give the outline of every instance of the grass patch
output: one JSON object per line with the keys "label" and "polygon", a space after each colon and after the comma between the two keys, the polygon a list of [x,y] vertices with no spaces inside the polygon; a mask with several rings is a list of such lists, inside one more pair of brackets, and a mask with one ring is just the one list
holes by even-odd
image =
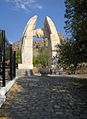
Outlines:
{"label": "grass patch", "polygon": [[11,87],[10,92],[16,93],[17,92],[23,91],[22,85],[21,87],[17,82],[12,86],[12,89]]}
{"label": "grass patch", "polygon": [[8,119],[10,118],[6,117],[2,116],[4,117],[0,117],[0,119]]}
{"label": "grass patch", "polygon": [[16,94],[16,93],[21,92],[24,90],[23,87],[16,82],[11,88],[9,91],[6,95],[7,96],[7,100],[10,100],[8,101],[7,102],[11,101],[14,97]]}

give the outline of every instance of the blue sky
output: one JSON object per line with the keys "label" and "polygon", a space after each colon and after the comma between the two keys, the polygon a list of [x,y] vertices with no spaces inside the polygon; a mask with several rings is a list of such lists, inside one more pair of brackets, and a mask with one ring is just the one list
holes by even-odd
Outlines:
{"label": "blue sky", "polygon": [[64,25],[65,18],[64,20],[65,7],[64,0],[0,0],[0,29],[5,29],[6,31],[6,35],[8,40],[12,42],[14,42],[20,39],[22,35],[24,28],[27,22],[32,16],[36,15],[38,16],[36,28],[40,27],[43,28],[44,24],[44,20],[46,16],[48,16],[53,20],[58,32],[64,35],[65,35],[64,27],[65,23]]}

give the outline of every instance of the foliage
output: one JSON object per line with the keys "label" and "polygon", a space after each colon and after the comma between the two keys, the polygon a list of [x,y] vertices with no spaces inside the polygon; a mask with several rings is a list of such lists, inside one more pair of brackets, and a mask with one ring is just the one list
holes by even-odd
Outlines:
{"label": "foliage", "polygon": [[35,66],[39,64],[39,60],[37,56],[33,56],[33,65]]}
{"label": "foliage", "polygon": [[65,69],[69,68],[69,70],[72,66],[73,67],[74,71],[77,66],[79,61],[78,56],[78,48],[74,46],[76,46],[74,42],[67,40],[64,41],[63,42],[62,40],[61,45],[57,45],[56,48],[57,46],[57,53],[55,59],[56,57],[58,66],[63,67]]}
{"label": "foliage", "polygon": [[66,19],[65,24],[66,24],[65,28],[66,32],[70,35],[69,37],[74,40],[75,44],[75,49],[77,46],[78,50],[78,55],[79,53],[78,58],[80,59],[79,62],[87,62],[87,0],[78,0],[80,1],[76,0],[65,0],[66,11],[65,16]]}
{"label": "foliage", "polygon": [[17,64],[21,62],[21,52],[18,48],[16,51],[16,62]]}
{"label": "foliage", "polygon": [[46,47],[42,47],[41,49],[40,47],[39,53],[37,57],[34,56],[33,59],[33,63],[35,67],[35,65],[48,66],[48,50],[47,52],[48,48]]}

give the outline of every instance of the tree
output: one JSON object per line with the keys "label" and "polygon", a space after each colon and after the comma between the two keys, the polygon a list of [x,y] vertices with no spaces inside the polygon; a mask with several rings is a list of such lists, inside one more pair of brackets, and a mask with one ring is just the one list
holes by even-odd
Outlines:
{"label": "tree", "polygon": [[66,20],[65,23],[66,24],[65,29],[66,31],[69,35],[70,39],[74,40],[75,44],[74,44],[76,49],[77,46],[78,48],[78,58],[80,59],[79,62],[87,62],[87,0],[78,0],[80,1],[76,0],[65,0],[66,11],[65,16]]}
{"label": "tree", "polygon": [[39,49],[39,53],[37,57],[34,56],[33,59],[34,66],[35,65],[48,66],[48,47],[43,47]]}
{"label": "tree", "polygon": [[77,46],[76,48],[74,42],[67,40],[64,41],[63,40],[59,46],[59,44],[55,47],[57,47],[57,53],[55,59],[56,57],[57,61],[58,68],[61,67],[59,68],[64,67],[62,68],[66,70],[67,69],[72,70],[72,67],[74,71],[75,70],[77,66],[79,61],[78,57],[79,56],[75,54],[79,54],[76,52],[78,51]]}

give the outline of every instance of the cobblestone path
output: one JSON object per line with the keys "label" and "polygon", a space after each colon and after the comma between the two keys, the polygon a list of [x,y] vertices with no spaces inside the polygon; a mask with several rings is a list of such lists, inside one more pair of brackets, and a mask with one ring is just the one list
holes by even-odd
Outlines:
{"label": "cobblestone path", "polygon": [[[24,78],[20,78],[18,81],[17,79],[17,85],[19,85],[19,90],[15,91],[16,92],[10,91],[7,95],[7,99],[5,103],[0,110],[0,117],[7,117],[9,119],[87,119],[87,80],[82,80],[74,79],[66,77],[28,77]],[[0,118],[0,119],[4,119],[2,118]]]}

